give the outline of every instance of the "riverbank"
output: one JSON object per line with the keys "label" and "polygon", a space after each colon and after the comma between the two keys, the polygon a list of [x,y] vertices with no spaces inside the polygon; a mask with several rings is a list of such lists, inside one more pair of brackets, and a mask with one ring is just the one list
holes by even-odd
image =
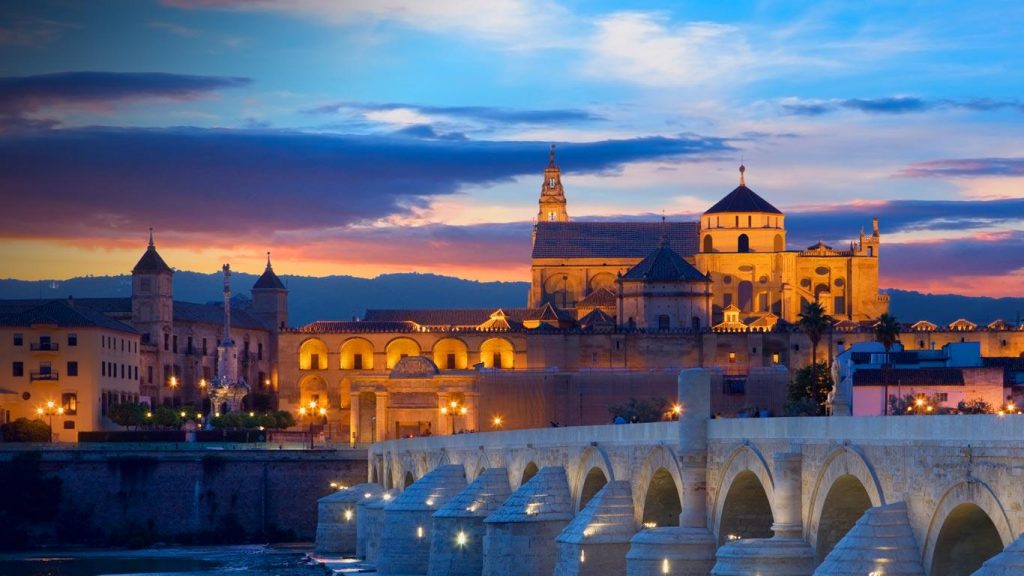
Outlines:
{"label": "riverbank", "polygon": [[179,576],[209,576],[245,574],[255,576],[322,576],[330,572],[325,567],[311,560],[307,555],[312,548],[310,543],[295,545],[277,546],[157,547],[136,550],[110,549],[63,549],[0,555],[0,574],[7,576],[97,576],[103,574],[129,575],[134,574],[173,573]]}

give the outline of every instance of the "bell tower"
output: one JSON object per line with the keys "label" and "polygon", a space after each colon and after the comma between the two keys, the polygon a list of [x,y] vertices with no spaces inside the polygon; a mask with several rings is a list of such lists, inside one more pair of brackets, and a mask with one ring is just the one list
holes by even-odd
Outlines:
{"label": "bell tower", "polygon": [[563,186],[560,179],[560,171],[555,162],[555,145],[551,144],[549,155],[549,163],[545,170],[539,202],[539,210],[536,222],[569,222]]}

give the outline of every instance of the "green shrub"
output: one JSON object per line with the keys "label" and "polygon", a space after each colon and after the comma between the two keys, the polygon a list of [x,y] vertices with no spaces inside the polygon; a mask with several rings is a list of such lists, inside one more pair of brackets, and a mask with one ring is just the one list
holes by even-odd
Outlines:
{"label": "green shrub", "polygon": [[48,442],[51,438],[51,430],[49,425],[45,422],[38,419],[32,420],[22,417],[0,427],[0,434],[5,442]]}

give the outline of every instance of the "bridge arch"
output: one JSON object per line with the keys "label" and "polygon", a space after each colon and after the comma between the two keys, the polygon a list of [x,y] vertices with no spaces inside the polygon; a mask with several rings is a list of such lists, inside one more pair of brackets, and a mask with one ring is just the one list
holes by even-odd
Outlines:
{"label": "bridge arch", "polygon": [[518,486],[520,487],[526,483],[539,472],[539,467],[532,459],[523,467],[522,472],[519,476],[519,481]]}
{"label": "bridge arch", "polygon": [[415,482],[415,478],[411,471],[406,471],[403,478],[403,487],[402,485],[403,490],[411,486]]}
{"label": "bridge arch", "polygon": [[[582,509],[590,498],[607,483],[615,480],[609,457],[602,448],[590,445],[581,455],[571,481],[574,508],[577,512]],[[599,474],[592,474],[595,470]]]}
{"label": "bridge arch", "polygon": [[[678,525],[678,515],[681,511],[683,484],[676,456],[670,448],[663,446],[656,446],[648,454],[634,478],[632,487],[635,519],[639,526],[648,521],[654,521],[661,526],[669,526]],[[649,511],[644,509],[648,506],[662,506],[666,510],[662,515],[661,522],[650,519]]]}
{"label": "bridge arch", "polygon": [[1016,530],[1012,528],[1007,513],[998,498],[988,485],[973,478],[955,484],[948,489],[939,501],[929,525],[923,553],[923,559],[926,572],[934,576],[955,576],[971,574],[988,558],[998,553],[1013,541]]}
{"label": "bridge arch", "polygon": [[884,505],[885,500],[880,483],[874,469],[859,451],[846,445],[832,451],[826,458],[817,476],[811,496],[811,506],[808,520],[805,524],[805,539],[816,551],[817,563],[821,562],[824,558],[868,508]]}
{"label": "bridge arch", "polygon": [[[733,512],[736,506],[750,508],[752,521],[757,525],[749,529],[740,530],[739,537],[767,537],[772,535],[770,529],[774,516],[774,481],[766,461],[756,447],[746,444],[735,448],[726,460],[723,474],[715,495],[713,523],[716,540],[721,544],[729,534],[736,534],[735,518]],[[767,519],[768,533],[764,534],[763,526]],[[723,519],[726,531],[723,535]]]}

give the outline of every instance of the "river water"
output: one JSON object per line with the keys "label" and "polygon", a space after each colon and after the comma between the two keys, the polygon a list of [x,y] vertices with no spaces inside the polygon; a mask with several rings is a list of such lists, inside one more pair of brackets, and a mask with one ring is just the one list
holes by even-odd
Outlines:
{"label": "river water", "polygon": [[137,550],[72,550],[0,554],[0,576],[99,576],[112,575],[179,576],[249,575],[258,576],[324,576],[326,569],[306,557],[311,548],[294,546],[249,546],[188,547],[162,547]]}

